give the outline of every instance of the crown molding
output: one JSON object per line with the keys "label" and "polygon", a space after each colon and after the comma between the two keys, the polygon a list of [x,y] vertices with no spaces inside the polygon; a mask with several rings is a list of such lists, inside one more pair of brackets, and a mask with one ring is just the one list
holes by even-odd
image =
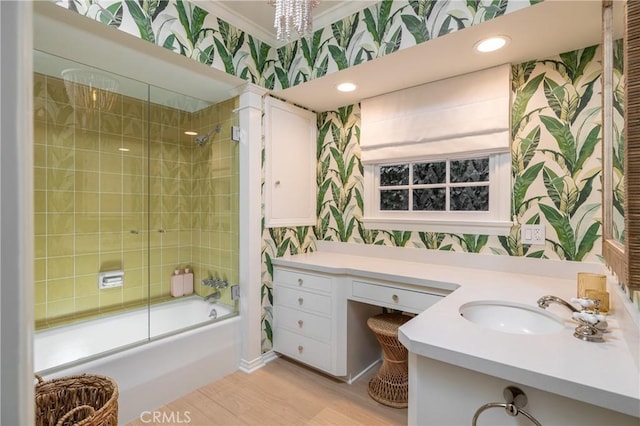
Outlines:
{"label": "crown molding", "polygon": [[[222,19],[228,23],[275,47],[280,47],[286,44],[276,39],[275,29],[268,31],[262,26],[257,24],[249,18],[240,15],[222,2],[207,0],[194,0],[193,3],[206,10],[213,15]],[[335,1],[335,5],[324,11],[322,13],[314,14],[313,21],[314,29],[323,28],[331,24],[379,2],[374,0],[354,0],[350,1]]]}

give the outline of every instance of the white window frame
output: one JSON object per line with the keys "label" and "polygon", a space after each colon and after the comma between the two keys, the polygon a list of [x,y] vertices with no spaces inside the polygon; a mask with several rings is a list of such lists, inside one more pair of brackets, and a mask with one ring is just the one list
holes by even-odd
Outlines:
{"label": "white window frame", "polygon": [[[366,228],[385,230],[439,232],[496,235],[508,235],[513,223],[510,219],[511,189],[511,158],[509,153],[480,154],[467,153],[437,158],[414,158],[409,160],[388,162],[364,165],[364,213],[363,222]],[[379,169],[382,166],[413,163],[482,158],[489,156],[489,211],[394,211],[380,210],[379,183]]]}

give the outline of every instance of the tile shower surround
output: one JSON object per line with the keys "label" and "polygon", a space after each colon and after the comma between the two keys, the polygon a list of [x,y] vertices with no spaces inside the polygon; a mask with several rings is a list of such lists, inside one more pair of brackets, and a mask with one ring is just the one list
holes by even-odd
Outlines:
{"label": "tile shower surround", "polygon": [[[235,284],[238,279],[238,147],[230,138],[231,125],[238,125],[232,110],[237,107],[237,98],[191,113],[120,95],[109,111],[92,111],[70,104],[62,80],[36,73],[34,77],[35,293],[36,328],[44,328],[71,320],[120,310],[146,303],[148,299],[163,300],[169,298],[169,277],[177,266],[194,268],[194,292],[205,296],[211,290],[200,285],[200,280],[210,272],[219,274]],[[118,288],[98,290],[97,272],[121,268],[125,271],[124,285]],[[221,129],[204,147],[196,146],[192,136],[183,135],[186,129],[206,133],[218,125]],[[221,302],[231,303],[229,292],[225,290]],[[147,131],[152,142],[147,145]]]}

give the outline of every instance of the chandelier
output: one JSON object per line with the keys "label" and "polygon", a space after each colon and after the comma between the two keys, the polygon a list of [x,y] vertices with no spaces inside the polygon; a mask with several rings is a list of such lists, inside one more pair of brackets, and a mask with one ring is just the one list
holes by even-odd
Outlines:
{"label": "chandelier", "polygon": [[112,107],[117,96],[118,82],[108,75],[94,70],[73,68],[64,70],[61,72],[64,82],[65,88],[70,100],[77,106],[82,106],[90,110],[108,110]]}
{"label": "chandelier", "polygon": [[312,32],[312,23],[311,10],[319,5],[319,0],[268,0],[268,3],[275,7],[275,11],[274,26],[277,31],[277,39],[280,41],[290,41],[291,35],[293,28],[301,36],[306,37],[310,36]]}

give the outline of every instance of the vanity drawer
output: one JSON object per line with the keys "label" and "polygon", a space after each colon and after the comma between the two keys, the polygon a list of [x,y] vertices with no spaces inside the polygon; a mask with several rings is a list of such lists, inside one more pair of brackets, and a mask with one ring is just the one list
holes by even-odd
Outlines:
{"label": "vanity drawer", "polygon": [[327,315],[331,315],[332,300],[330,296],[303,291],[280,286],[276,286],[274,289],[274,304],[309,312],[313,312]]}
{"label": "vanity drawer", "polygon": [[332,278],[326,276],[296,272],[298,271],[283,270],[279,268],[275,268],[274,273],[274,283],[302,289],[308,289],[327,293],[331,293],[332,289]]}
{"label": "vanity drawer", "polygon": [[327,344],[297,334],[281,328],[276,328],[274,332],[274,351],[281,353],[304,363],[321,369],[331,373],[331,346]]}
{"label": "vanity drawer", "polygon": [[442,298],[442,296],[388,286],[380,285],[360,281],[352,280],[352,293],[354,299],[395,309],[404,310],[409,312],[418,313],[422,312]]}
{"label": "vanity drawer", "polygon": [[301,335],[317,340],[325,342],[330,342],[331,336],[331,319],[327,317],[323,317],[295,309],[282,306],[276,306],[274,310],[274,325],[278,328],[283,328],[295,333]]}

